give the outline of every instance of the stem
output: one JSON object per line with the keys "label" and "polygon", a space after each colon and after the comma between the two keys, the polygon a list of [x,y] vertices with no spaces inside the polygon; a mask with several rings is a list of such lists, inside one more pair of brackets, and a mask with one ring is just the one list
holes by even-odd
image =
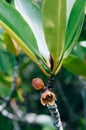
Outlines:
{"label": "stem", "polygon": [[[56,102],[53,106],[47,105],[48,108],[51,114],[52,120],[53,118],[53,123],[56,130],[63,130],[63,128],[62,123],[60,118],[60,114],[57,107]],[[48,85],[47,86],[49,90],[53,91],[53,89],[55,86],[55,79],[53,75],[51,75],[51,76],[48,80]]]}
{"label": "stem", "polygon": [[51,114],[52,120],[53,118],[53,123],[56,130],[63,130],[63,128],[62,123],[60,118],[60,114],[57,107],[56,102],[53,106],[47,105],[48,108]]}
{"label": "stem", "polygon": [[53,91],[53,89],[55,86],[55,79],[53,75],[51,75],[51,76],[48,80],[48,85],[47,86],[49,90]]}

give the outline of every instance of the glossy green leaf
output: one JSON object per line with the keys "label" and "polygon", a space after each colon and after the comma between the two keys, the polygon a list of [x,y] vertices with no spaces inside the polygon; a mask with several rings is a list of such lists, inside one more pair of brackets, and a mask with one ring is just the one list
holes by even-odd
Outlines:
{"label": "glossy green leaf", "polygon": [[77,44],[78,43],[78,39],[80,35],[83,23],[84,17],[84,12],[82,16],[82,17],[78,26],[78,27],[75,32],[73,39],[70,40],[72,40],[70,46],[69,47],[64,54],[64,57],[67,57],[73,49],[76,43]]}
{"label": "glossy green leaf", "polygon": [[36,57],[37,54],[37,57],[41,57],[40,52],[39,54],[38,48],[35,37],[30,27],[29,26],[17,10],[16,10],[10,5],[5,2],[4,2],[1,0],[0,1],[0,24],[7,32],[16,42],[29,57],[33,60],[46,75],[48,75],[48,74],[40,64],[38,61],[38,59]]}
{"label": "glossy green leaf", "polygon": [[[83,19],[83,15],[84,13],[86,0],[76,0],[76,2],[75,2],[70,15],[69,18],[67,26],[66,34],[66,38],[64,52],[69,51],[70,52],[74,46],[74,45],[78,39],[79,37],[82,26]],[[78,32],[77,34],[77,30],[79,30]]]}
{"label": "glossy green leaf", "polygon": [[55,69],[61,57],[64,46],[65,33],[66,23],[66,0],[52,0],[52,2],[49,1],[51,0],[44,0],[43,8],[42,12],[42,16],[43,24],[44,32],[47,44],[50,51],[50,53],[54,61],[54,69]]}
{"label": "glossy green leaf", "polygon": [[80,75],[86,77],[86,63],[85,63],[77,57],[73,55],[69,55],[63,62],[63,66],[71,72],[75,74]]}
{"label": "glossy green leaf", "polygon": [[50,66],[49,63],[49,53],[45,39],[43,30],[41,16],[41,12],[39,8],[31,1],[33,0],[15,0],[15,6],[16,8],[21,14],[30,26],[34,34],[37,41],[38,48],[40,53],[43,57],[48,65],[49,66]]}
{"label": "glossy green leaf", "polygon": [[[10,35],[16,40],[21,47],[21,48],[25,48],[22,50],[25,50],[31,58],[32,57],[34,57],[35,60],[35,56],[33,56],[32,52],[37,53],[37,49],[38,49],[34,35],[32,32],[30,27],[29,26],[17,11],[10,5],[5,2],[1,1],[0,2],[0,21],[1,27],[2,25],[9,34]],[[31,56],[30,55],[31,52]]]}

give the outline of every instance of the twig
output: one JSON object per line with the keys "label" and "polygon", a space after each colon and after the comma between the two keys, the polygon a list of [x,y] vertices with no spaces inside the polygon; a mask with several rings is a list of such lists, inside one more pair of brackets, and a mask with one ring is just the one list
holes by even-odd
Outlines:
{"label": "twig", "polygon": [[47,86],[49,90],[53,91],[53,90],[55,86],[55,79],[53,75],[50,76],[52,77],[49,77]]}
{"label": "twig", "polygon": [[41,90],[41,96],[40,100],[42,105],[45,106],[47,106],[51,114],[52,120],[53,118],[53,123],[56,129],[57,130],[63,130],[62,123],[61,121],[59,112],[56,103],[55,105],[56,95],[52,92],[55,82],[54,77],[51,75],[50,79],[49,79],[47,87],[45,86],[43,81],[39,78],[34,78],[32,81],[32,83],[33,87],[37,90]]}
{"label": "twig", "polygon": [[53,118],[53,123],[56,130],[63,130],[62,123],[61,121],[59,112],[56,104],[52,105],[54,106],[47,105],[48,108],[51,114],[52,120]]}
{"label": "twig", "polygon": [[[63,130],[63,128],[62,123],[60,118],[60,114],[57,107],[56,102],[53,106],[47,105],[48,108],[51,114],[51,116],[53,120],[54,128],[55,126],[56,130]],[[53,89],[55,86],[55,79],[53,75],[51,75],[51,76],[48,80],[48,85],[47,85],[49,90],[53,91]]]}

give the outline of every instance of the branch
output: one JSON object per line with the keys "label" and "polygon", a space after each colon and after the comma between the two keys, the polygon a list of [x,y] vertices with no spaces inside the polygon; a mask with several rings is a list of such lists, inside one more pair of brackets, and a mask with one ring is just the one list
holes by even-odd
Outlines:
{"label": "branch", "polygon": [[[56,130],[63,130],[63,128],[62,123],[60,118],[60,114],[57,107],[56,103],[55,102],[53,106],[47,105],[48,108],[51,114],[51,116],[53,120],[54,128],[55,126]],[[47,85],[49,90],[53,91],[53,89],[55,86],[55,79],[53,75],[51,75],[51,76],[48,80],[48,85]]]}
{"label": "branch", "polygon": [[62,123],[61,121],[59,112],[56,104],[52,105],[54,106],[47,105],[48,108],[51,114],[51,116],[53,120],[54,128],[55,126],[56,130],[63,130]]}

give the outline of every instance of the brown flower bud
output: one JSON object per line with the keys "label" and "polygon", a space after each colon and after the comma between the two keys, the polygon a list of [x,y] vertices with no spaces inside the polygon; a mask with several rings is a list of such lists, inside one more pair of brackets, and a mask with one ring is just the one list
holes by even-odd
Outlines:
{"label": "brown flower bud", "polygon": [[41,101],[42,105],[45,105],[43,106],[48,105],[53,106],[55,102],[56,98],[56,95],[52,92],[48,90],[46,90],[46,91],[42,93],[41,97]]}
{"label": "brown flower bud", "polygon": [[40,78],[36,78],[32,80],[32,85],[36,90],[40,90],[44,88],[44,83]]}

